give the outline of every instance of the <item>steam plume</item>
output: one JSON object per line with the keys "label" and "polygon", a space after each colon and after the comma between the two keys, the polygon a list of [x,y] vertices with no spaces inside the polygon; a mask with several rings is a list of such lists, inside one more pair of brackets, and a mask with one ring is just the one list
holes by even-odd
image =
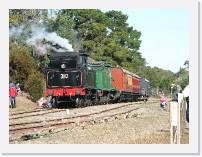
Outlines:
{"label": "steam plume", "polygon": [[63,52],[68,50],[69,51],[73,51],[72,46],[67,39],[61,37],[56,34],[58,33],[53,32],[49,32],[44,28],[43,28],[32,26],[31,29],[31,38],[27,40],[27,44],[28,44],[34,47],[34,48],[36,55],[43,55],[47,53],[48,49],[51,49],[57,52]]}
{"label": "steam plume", "polygon": [[67,39],[60,37],[57,33],[53,32],[48,32],[46,29],[46,28],[33,25],[32,24],[30,32],[26,31],[25,32],[25,27],[22,25],[18,27],[11,27],[9,31],[9,37],[12,38],[19,37],[23,35],[24,35],[28,38],[26,41],[27,44],[33,47],[34,51],[34,55],[41,56],[46,55],[49,50],[53,50],[57,52],[72,51],[73,51],[72,45],[71,45]]}

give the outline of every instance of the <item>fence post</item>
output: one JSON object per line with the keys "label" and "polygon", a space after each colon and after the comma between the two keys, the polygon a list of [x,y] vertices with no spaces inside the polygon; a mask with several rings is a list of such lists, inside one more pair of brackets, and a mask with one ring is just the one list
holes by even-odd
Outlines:
{"label": "fence post", "polygon": [[169,107],[170,107],[169,111],[170,111],[169,117],[170,115],[170,143],[173,144],[173,131],[172,118],[172,108],[171,103]]}
{"label": "fence post", "polygon": [[[180,130],[181,130],[181,124],[180,124],[181,121],[180,121],[180,117],[181,117],[180,109],[181,107],[180,106],[182,105],[179,103],[179,101],[178,101],[178,106],[177,106],[177,144],[180,144],[180,141],[181,141],[181,131]],[[179,97],[178,97],[179,98]],[[179,99],[178,100],[179,100]]]}
{"label": "fence post", "polygon": [[170,103],[170,142],[171,144],[175,144],[177,142],[178,136],[178,129],[177,131],[178,127],[178,105],[179,107],[178,102],[174,101],[173,101],[171,102]]}
{"label": "fence post", "polygon": [[184,108],[183,99],[183,95],[182,93],[178,93],[178,124],[177,129],[178,137],[177,144],[180,144],[181,143],[181,139],[183,134],[184,120],[184,113],[183,115]]}

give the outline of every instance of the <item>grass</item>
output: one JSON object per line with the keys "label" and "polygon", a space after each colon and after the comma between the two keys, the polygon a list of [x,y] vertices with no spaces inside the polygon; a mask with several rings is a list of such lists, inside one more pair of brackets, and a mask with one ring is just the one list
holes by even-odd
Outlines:
{"label": "grass", "polygon": [[[168,132],[161,132],[159,133],[147,134],[146,133],[144,137],[140,137],[136,139],[132,140],[129,141],[130,144],[170,144],[170,133]],[[189,144],[189,135],[186,131],[183,135],[181,140],[181,144]]]}

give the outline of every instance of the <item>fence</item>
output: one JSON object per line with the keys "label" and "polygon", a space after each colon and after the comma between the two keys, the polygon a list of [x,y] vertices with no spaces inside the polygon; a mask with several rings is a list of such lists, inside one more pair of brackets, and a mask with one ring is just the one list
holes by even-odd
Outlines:
{"label": "fence", "polygon": [[171,102],[170,103],[170,143],[173,144],[180,144],[184,133],[185,125],[185,116],[186,106],[186,102],[184,98],[183,99],[183,94],[179,93],[178,96],[178,102],[173,101]]}

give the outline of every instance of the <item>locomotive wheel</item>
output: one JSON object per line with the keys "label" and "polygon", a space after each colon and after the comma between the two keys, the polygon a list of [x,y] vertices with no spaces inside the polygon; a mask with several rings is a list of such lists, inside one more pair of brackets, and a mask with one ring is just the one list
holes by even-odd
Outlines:
{"label": "locomotive wheel", "polygon": [[108,93],[107,96],[107,103],[105,104],[110,104],[112,101],[114,97],[114,95],[110,93]]}
{"label": "locomotive wheel", "polygon": [[91,106],[93,105],[91,104],[93,104],[91,100],[87,99],[86,99],[82,107]]}
{"label": "locomotive wheel", "polygon": [[82,107],[84,105],[84,101],[83,98],[76,98],[75,105],[75,107]]}
{"label": "locomotive wheel", "polygon": [[91,107],[92,104],[93,105],[98,105],[100,102],[100,98],[97,94],[95,98],[91,103],[89,101]]}

